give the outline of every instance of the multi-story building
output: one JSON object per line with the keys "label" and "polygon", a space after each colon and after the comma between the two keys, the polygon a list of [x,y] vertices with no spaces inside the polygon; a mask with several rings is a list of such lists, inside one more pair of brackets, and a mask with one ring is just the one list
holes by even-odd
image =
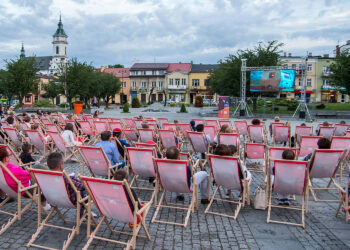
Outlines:
{"label": "multi-story building", "polygon": [[189,88],[189,101],[192,105],[193,104],[195,99],[195,96],[200,95],[205,99],[216,99],[215,95],[211,94],[210,91],[208,82],[208,78],[213,71],[219,67],[219,64],[192,64],[192,66],[189,78],[190,87]]}
{"label": "multi-story building", "polygon": [[101,71],[105,73],[109,73],[112,74],[120,79],[121,83],[121,88],[119,92],[115,96],[112,101],[112,103],[119,104],[123,105],[124,104],[128,102],[131,102],[130,89],[130,77],[129,79],[130,72],[130,68],[102,68]]}
{"label": "multi-story building", "polygon": [[165,92],[164,88],[165,76],[166,71],[168,67],[168,63],[135,63],[130,69],[130,85],[131,83],[130,91],[131,99],[134,97],[138,97],[142,103],[147,103],[149,100],[153,102],[156,101],[160,102],[164,100],[164,96]]}
{"label": "multi-story building", "polygon": [[191,68],[192,63],[183,63],[169,63],[168,67],[165,74],[165,89],[168,99],[177,102],[183,102],[190,103],[189,96],[189,76]]}
{"label": "multi-story building", "polygon": [[286,68],[291,69],[295,69],[295,90],[292,92],[285,92],[280,95],[281,97],[285,97],[289,99],[300,99],[303,91],[303,74],[307,75],[306,76],[306,96],[308,103],[309,101],[316,102],[320,102],[321,100],[317,98],[316,91],[317,79],[316,75],[317,67],[316,68],[318,58],[309,53],[307,61],[305,66],[305,61],[304,57],[298,56],[293,56],[289,53],[287,57],[285,53],[285,55],[281,57],[281,64]]}

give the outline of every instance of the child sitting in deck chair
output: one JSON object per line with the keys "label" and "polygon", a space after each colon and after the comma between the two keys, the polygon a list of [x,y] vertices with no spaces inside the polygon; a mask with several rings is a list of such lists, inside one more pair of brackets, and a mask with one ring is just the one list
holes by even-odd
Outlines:
{"label": "child sitting in deck chair", "polygon": [[22,152],[19,157],[21,160],[23,164],[27,164],[32,163],[34,165],[38,164],[34,158],[33,158],[31,154],[32,152],[32,145],[26,142],[25,141],[22,145]]}
{"label": "child sitting in deck chair", "polygon": [[[127,172],[123,169],[119,169],[121,170],[116,171],[114,175],[114,180],[121,181],[126,180],[128,183],[128,177]],[[131,190],[134,200],[137,201],[138,205],[138,209],[140,209],[142,208],[141,201],[138,197],[135,191],[131,188],[129,189]],[[127,192],[126,193],[126,194],[131,210],[134,211],[134,206]],[[132,228],[134,227],[134,223],[129,223],[129,227]],[[138,224],[139,222],[139,217],[137,220]]]}

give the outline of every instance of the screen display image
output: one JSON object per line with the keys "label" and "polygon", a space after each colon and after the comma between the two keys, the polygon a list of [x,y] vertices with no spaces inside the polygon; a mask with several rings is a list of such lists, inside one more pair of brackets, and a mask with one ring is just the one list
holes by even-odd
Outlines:
{"label": "screen display image", "polygon": [[291,91],[295,90],[294,89],[295,75],[295,71],[293,70],[281,69],[283,70],[256,71],[252,71],[250,75],[250,91],[267,92]]}

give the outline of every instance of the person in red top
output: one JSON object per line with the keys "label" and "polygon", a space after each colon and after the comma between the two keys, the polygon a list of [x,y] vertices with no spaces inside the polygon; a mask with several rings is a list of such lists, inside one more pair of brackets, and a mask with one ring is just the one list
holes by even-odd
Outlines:
{"label": "person in red top", "polygon": [[[17,179],[22,183],[24,187],[28,187],[30,185],[31,175],[20,167],[13,164],[9,163],[10,159],[8,150],[4,147],[0,147],[0,160]],[[2,170],[4,176],[7,183],[14,192],[17,192],[18,188],[18,185],[8,173],[4,170]],[[6,194],[1,190],[0,191],[0,202],[6,198]],[[22,192],[22,196],[23,194],[25,192]]]}

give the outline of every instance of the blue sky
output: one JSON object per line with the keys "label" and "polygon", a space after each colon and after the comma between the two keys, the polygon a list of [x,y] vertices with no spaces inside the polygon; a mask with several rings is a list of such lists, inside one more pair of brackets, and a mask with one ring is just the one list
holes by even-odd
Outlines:
{"label": "blue sky", "polygon": [[0,0],[0,67],[4,67],[4,59],[16,58],[19,54],[21,44],[23,40],[27,55],[52,55],[52,35],[56,30],[60,11],[65,31],[68,36],[68,57],[77,57],[79,61],[91,62],[95,66],[119,63],[130,66],[135,62],[175,62],[214,63],[239,49],[252,48],[260,41],[278,40],[285,43],[283,50],[294,55],[305,55],[307,50],[315,55],[330,54],[332,57],[336,44],[343,44],[350,39],[350,0],[198,0],[71,0],[37,0],[33,1],[21,0]]}

